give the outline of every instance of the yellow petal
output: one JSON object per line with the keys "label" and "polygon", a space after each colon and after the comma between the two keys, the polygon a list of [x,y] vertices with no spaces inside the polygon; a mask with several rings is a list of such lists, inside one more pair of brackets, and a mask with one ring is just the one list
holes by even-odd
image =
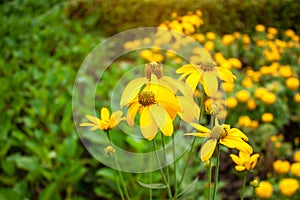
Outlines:
{"label": "yellow petal", "polygon": [[238,158],[238,156],[234,154],[230,154],[230,156],[234,163],[236,163],[238,165],[243,165],[243,163],[240,158],[239,156]]}
{"label": "yellow petal", "polygon": [[226,138],[220,140],[220,143],[228,147],[229,148],[235,148],[241,151],[243,151],[249,154],[252,154],[253,152],[253,150],[251,146],[247,143],[241,139],[239,138],[226,137]]}
{"label": "yellow petal", "polygon": [[123,92],[121,97],[120,104],[121,108],[127,104],[135,98],[143,85],[146,83],[147,79],[145,78],[138,78],[129,82],[125,88]]}
{"label": "yellow petal", "polygon": [[194,66],[190,64],[185,64],[187,65],[184,65],[176,70],[176,73],[180,74],[185,73],[190,73],[194,71],[195,70]]}
{"label": "yellow petal", "polygon": [[162,132],[165,136],[171,136],[173,133],[173,125],[172,120],[166,111],[162,108],[159,106],[155,105],[150,108],[150,112],[152,116],[152,117]]}
{"label": "yellow petal", "polygon": [[243,151],[240,151],[239,154],[239,156],[241,159],[242,160],[245,162],[249,160],[250,158],[250,154],[247,153]]}
{"label": "yellow petal", "polygon": [[211,131],[211,130],[199,124],[194,123],[190,123],[190,125],[201,132],[206,133],[210,133]]}
{"label": "yellow petal", "polygon": [[98,126],[96,124],[90,123],[82,123],[79,125],[83,127],[90,126]]}
{"label": "yellow petal", "polygon": [[217,75],[220,79],[225,81],[226,82],[233,83],[235,78],[236,78],[232,73],[231,71],[225,68],[220,67],[216,67],[217,71]]}
{"label": "yellow petal", "polygon": [[200,73],[197,71],[195,71],[189,75],[186,80],[186,81],[190,86],[193,91],[195,91],[196,88],[201,77]]}
{"label": "yellow petal", "polygon": [[200,157],[203,162],[205,162],[209,160],[213,154],[217,144],[217,140],[215,139],[209,139],[209,140],[205,142],[203,146],[201,148],[200,153]]}
{"label": "yellow petal", "polygon": [[150,114],[149,108],[147,105],[142,111],[140,117],[140,126],[142,134],[146,139],[151,140],[154,138],[158,130],[158,125],[155,123]]}
{"label": "yellow petal", "polygon": [[235,166],[235,169],[238,171],[244,171],[246,168],[243,166]]}
{"label": "yellow petal", "polygon": [[131,126],[135,125],[134,124],[134,119],[137,113],[140,106],[139,103],[136,102],[130,105],[128,110],[127,113],[126,117],[128,125]]}
{"label": "yellow petal", "polygon": [[108,109],[109,108],[103,107],[101,109],[101,120],[107,122],[108,122],[110,117],[110,113]]}
{"label": "yellow petal", "polygon": [[179,114],[182,119],[187,122],[191,122],[195,119],[199,119],[200,112],[200,108],[198,106],[191,97],[189,100],[189,98],[182,96],[177,96],[178,101],[179,100],[181,108],[182,108],[180,113]]}
{"label": "yellow petal", "polygon": [[229,130],[229,135],[233,137],[237,137],[241,138],[246,141],[248,141],[248,137],[238,129],[237,128],[233,128]]}
{"label": "yellow petal", "polygon": [[212,72],[204,72],[202,76],[203,78],[203,84],[205,93],[209,96],[215,96],[217,92],[218,88],[218,81],[216,75]]}
{"label": "yellow petal", "polygon": [[101,120],[96,117],[90,115],[86,115],[86,118],[90,121],[95,124],[98,124],[99,122]]}
{"label": "yellow petal", "polygon": [[119,110],[114,112],[113,112],[110,118],[109,125],[110,123],[110,128],[113,128],[119,124],[121,120],[125,119],[123,117],[122,119],[123,112]]}

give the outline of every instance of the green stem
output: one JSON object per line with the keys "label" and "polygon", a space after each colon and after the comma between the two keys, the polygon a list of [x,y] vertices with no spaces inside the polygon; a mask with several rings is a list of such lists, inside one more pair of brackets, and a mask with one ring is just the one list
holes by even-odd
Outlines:
{"label": "green stem", "polygon": [[161,174],[162,177],[165,184],[167,188],[169,199],[173,199],[173,198],[170,186],[169,185],[163,172],[162,167],[161,167],[159,158],[157,153],[157,149],[155,139],[151,140],[153,141],[153,146],[155,153],[157,161]]}
{"label": "green stem", "polygon": [[[150,186],[149,191],[149,200],[152,200],[152,189]],[[152,172],[150,172],[150,184],[152,184]]]}
{"label": "green stem", "polygon": [[208,192],[209,200],[211,199],[211,187],[212,173],[212,162],[210,158],[209,162],[208,173]]}
{"label": "green stem", "polygon": [[[120,167],[117,155],[118,154],[114,153],[114,158],[117,166],[117,170],[121,179],[121,180],[125,194],[126,199],[129,199],[127,200],[132,199],[129,196],[125,182],[123,176],[122,172],[120,171]],[[109,132],[109,130],[106,131],[107,135],[107,136],[110,142],[111,146],[113,146],[113,145]]]}
{"label": "green stem", "polygon": [[165,145],[165,138],[162,132],[161,133],[162,143],[164,155],[164,163],[166,167],[165,168],[166,174],[166,178],[168,182],[169,183],[170,183],[169,170],[167,166],[167,159]]}
{"label": "green stem", "polygon": [[247,177],[247,172],[245,172],[243,176],[243,181],[241,195],[241,200],[245,199],[244,198],[244,194],[246,185]]}
{"label": "green stem", "polygon": [[217,144],[216,151],[217,152],[216,156],[217,160],[216,160],[215,175],[214,187],[213,200],[217,199],[216,198],[217,191],[218,179],[219,172],[220,158],[220,149],[219,144]]}
{"label": "green stem", "polygon": [[177,184],[176,169],[176,159],[175,155],[176,157],[175,148],[174,134],[173,133],[172,138],[173,155],[174,163],[174,200],[178,199],[177,198]]}
{"label": "green stem", "polygon": [[119,180],[116,173],[116,170],[113,169],[114,174],[116,181],[118,190],[122,199],[123,200],[125,200],[124,195],[120,186]]}

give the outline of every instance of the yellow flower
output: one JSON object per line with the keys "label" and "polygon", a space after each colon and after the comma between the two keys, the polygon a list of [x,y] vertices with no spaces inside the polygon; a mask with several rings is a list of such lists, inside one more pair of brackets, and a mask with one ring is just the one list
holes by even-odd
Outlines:
{"label": "yellow flower", "polygon": [[254,99],[249,99],[247,102],[247,107],[249,110],[253,110],[256,109],[256,103]]}
{"label": "yellow flower", "polygon": [[265,30],[265,26],[260,24],[259,24],[255,26],[255,30],[258,32],[264,32]]}
{"label": "yellow flower", "polygon": [[250,97],[250,93],[246,90],[239,90],[236,94],[236,96],[238,100],[239,101],[243,103],[248,101]]}
{"label": "yellow flower", "polygon": [[238,123],[239,125],[244,127],[247,128],[251,126],[251,120],[249,116],[247,116],[243,115],[245,116],[240,116],[238,120]]}
{"label": "yellow flower", "polygon": [[194,54],[191,57],[191,64],[187,64],[183,66],[176,70],[176,73],[182,74],[179,79],[186,77],[186,81],[191,87],[194,92],[199,82],[203,85],[205,93],[209,96],[213,96],[217,93],[218,87],[218,79],[228,82],[233,83],[235,77],[230,70],[219,67],[216,66],[208,52],[201,48],[192,49]]}
{"label": "yellow flower", "polygon": [[230,128],[230,125],[225,124],[221,125],[219,125],[217,118],[215,121],[215,125],[212,130],[209,129],[199,124],[193,123],[189,124],[200,132],[194,133],[185,133],[185,135],[191,135],[199,137],[208,138],[208,139],[203,145],[200,151],[200,157],[203,162],[205,162],[209,160],[213,154],[215,149],[218,142],[224,145],[229,148],[235,148],[246,153],[252,154],[253,150],[252,147],[245,141],[248,141],[248,137],[238,129],[236,128]]}
{"label": "yellow flower", "polygon": [[226,106],[229,108],[235,108],[237,104],[238,103],[236,98],[234,97],[228,97],[226,100]]}
{"label": "yellow flower", "polygon": [[233,68],[240,69],[242,66],[242,64],[240,60],[236,58],[229,58],[229,62],[230,62]]}
{"label": "yellow flower", "polygon": [[[164,135],[169,136],[173,134],[173,120],[179,113],[182,119],[189,122],[198,117],[200,111],[199,109],[192,100],[193,91],[183,83],[170,77],[163,75],[163,66],[155,62],[145,64],[145,78],[137,78],[129,82],[123,91],[120,102],[121,108],[128,105],[127,118],[127,122],[130,126],[134,126],[134,119],[138,113],[140,114],[139,118],[141,131],[144,137],[149,140],[154,138],[159,128]],[[181,92],[183,96],[177,96],[176,94],[177,90]]]}
{"label": "yellow flower", "polygon": [[273,162],[273,166],[274,170],[277,174],[287,174],[289,172],[290,168],[290,163],[287,161],[279,160],[275,160],[277,161]]}
{"label": "yellow flower", "polygon": [[295,162],[300,162],[300,150],[299,150],[295,152],[293,157]]}
{"label": "yellow flower", "polygon": [[288,65],[284,65],[286,66],[281,66],[279,69],[279,73],[281,77],[287,78],[292,76],[293,74],[292,68]]}
{"label": "yellow flower", "polygon": [[227,46],[231,45],[234,41],[235,39],[233,35],[227,34],[222,37],[222,41],[221,41],[223,45]]}
{"label": "yellow flower", "polygon": [[254,91],[254,96],[259,99],[263,96],[264,96],[267,91],[268,93],[267,89],[260,87],[258,88]]}
{"label": "yellow flower", "polygon": [[212,41],[216,39],[216,34],[213,32],[208,32],[206,33],[206,37],[208,40],[212,40]]}
{"label": "yellow flower", "polygon": [[273,192],[273,188],[271,184],[272,183],[270,183],[266,181],[262,181],[258,184],[260,185],[256,188],[255,187],[255,192],[257,196],[263,199],[267,199],[271,197]]}
{"label": "yellow flower", "polygon": [[287,30],[286,30],[284,34],[285,34],[286,37],[291,37],[295,35],[295,32],[293,30],[289,29]]}
{"label": "yellow flower", "polygon": [[274,117],[272,113],[266,113],[262,114],[261,118],[263,122],[267,122],[265,123],[272,122],[274,118]]}
{"label": "yellow flower", "polygon": [[251,123],[251,125],[250,125],[252,129],[254,129],[258,128],[259,124],[258,120],[252,120]]}
{"label": "yellow flower", "polygon": [[110,115],[108,108],[104,107],[102,107],[100,112],[101,114],[100,119],[96,117],[90,115],[86,115],[86,118],[92,123],[81,123],[80,126],[90,126],[92,131],[99,129],[102,130],[108,130],[112,129],[116,126],[123,120],[126,119],[122,117],[123,113],[122,111],[116,111],[111,114],[113,115]]}
{"label": "yellow flower", "polygon": [[201,43],[203,43],[205,40],[205,36],[203,34],[199,33],[193,35],[196,40]]}
{"label": "yellow flower", "polygon": [[288,78],[285,82],[286,86],[290,89],[293,90],[297,90],[299,87],[299,79],[295,77],[292,77]]}
{"label": "yellow flower", "polygon": [[232,83],[224,82],[223,84],[222,82],[223,89],[224,87],[225,92],[229,93],[233,91],[234,87],[234,84]]}
{"label": "yellow flower", "polygon": [[287,197],[291,197],[299,188],[299,183],[297,179],[291,178],[285,178],[281,180],[279,184],[279,189],[282,194]]}
{"label": "yellow flower", "polygon": [[214,49],[214,43],[212,41],[208,41],[204,44],[204,48],[208,51],[210,51]]}
{"label": "yellow flower", "polygon": [[259,156],[259,154],[255,154],[251,155],[251,154],[240,151],[238,156],[234,154],[230,154],[230,156],[236,165],[235,168],[237,171],[241,171],[254,169],[257,163],[257,160]]}
{"label": "yellow flower", "polygon": [[296,163],[294,163],[291,165],[291,169],[290,170],[292,174],[293,175],[297,177],[300,177],[300,162]]}
{"label": "yellow flower", "polygon": [[265,104],[270,105],[274,103],[275,103],[276,99],[276,95],[270,92],[266,92],[265,94],[261,96],[261,99]]}
{"label": "yellow flower", "polygon": [[233,34],[236,39],[237,39],[241,37],[241,33],[236,31],[233,33]]}
{"label": "yellow flower", "polygon": [[250,36],[246,34],[243,34],[243,37],[242,37],[244,44],[250,44],[251,42]]}

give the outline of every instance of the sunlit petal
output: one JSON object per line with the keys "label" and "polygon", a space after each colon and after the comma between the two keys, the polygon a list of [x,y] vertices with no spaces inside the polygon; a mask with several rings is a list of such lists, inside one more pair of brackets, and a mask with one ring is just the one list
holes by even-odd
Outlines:
{"label": "sunlit petal", "polygon": [[99,122],[101,120],[96,117],[90,115],[86,115],[86,118],[90,121],[95,124],[98,124]]}
{"label": "sunlit petal", "polygon": [[156,123],[159,127],[162,132],[165,136],[171,136],[173,133],[173,125],[172,120],[166,111],[162,108],[159,106],[155,105],[150,108],[150,112],[152,116],[152,117]]}
{"label": "sunlit petal", "polygon": [[201,77],[201,74],[197,71],[195,71],[189,75],[186,80],[187,83],[189,84],[193,91],[195,90]]}
{"label": "sunlit petal", "polygon": [[243,165],[243,163],[241,159],[239,159],[241,158],[236,155],[232,154],[230,154],[231,159],[238,165]]}
{"label": "sunlit petal", "polygon": [[201,148],[200,153],[200,157],[203,162],[205,162],[209,160],[213,154],[217,144],[217,140],[215,139],[211,139],[207,141],[206,141]]}
{"label": "sunlit petal", "polygon": [[108,109],[109,108],[103,107],[101,109],[101,120],[107,122],[108,122],[110,117],[110,113]]}
{"label": "sunlit petal", "polygon": [[96,124],[90,123],[82,123],[79,125],[83,127],[90,126],[98,126]]}
{"label": "sunlit petal", "polygon": [[140,117],[140,126],[142,134],[146,139],[151,140],[154,138],[158,130],[158,125],[155,123],[150,114],[149,107],[145,107],[142,111]]}
{"label": "sunlit petal", "polygon": [[246,169],[245,166],[235,166],[235,169],[238,171],[244,171]]}
{"label": "sunlit petal", "polygon": [[183,135],[188,135],[200,137],[204,138],[208,138],[209,136],[209,134],[205,133],[186,133]]}
{"label": "sunlit petal", "polygon": [[127,104],[134,99],[137,95],[142,86],[146,83],[147,79],[145,78],[138,78],[129,82],[125,88],[123,92],[121,97],[120,104],[121,108]]}
{"label": "sunlit petal", "polygon": [[189,100],[189,98],[182,96],[178,96],[177,99],[179,100],[181,108],[181,112],[178,113],[181,118],[185,121],[187,122],[191,122],[195,119],[199,119],[200,112],[200,108],[198,106],[193,100],[191,97]]}
{"label": "sunlit petal", "polygon": [[127,122],[129,126],[133,126],[134,124],[134,119],[137,113],[140,106],[139,103],[135,102],[136,103],[131,104],[127,112],[126,118],[127,120]]}
{"label": "sunlit petal", "polygon": [[114,112],[113,112],[110,118],[109,125],[110,123],[110,128],[113,128],[119,124],[121,120],[123,120],[126,118],[122,118],[123,112],[119,110]]}
{"label": "sunlit petal", "polygon": [[212,72],[204,72],[202,76],[203,78],[203,84],[205,93],[209,96],[215,96],[217,92],[218,88],[218,81],[216,75]]}
{"label": "sunlit petal", "polygon": [[201,132],[206,133],[212,132],[211,131],[211,130],[199,124],[194,123],[190,123],[190,125]]}
{"label": "sunlit petal", "polygon": [[243,140],[248,141],[248,137],[238,129],[236,128],[231,128],[229,132],[230,136],[242,138]]}
{"label": "sunlit petal", "polygon": [[217,71],[216,74],[220,79],[225,81],[226,82],[233,83],[235,78],[236,78],[232,73],[231,71],[225,68],[220,67],[216,67]]}
{"label": "sunlit petal", "polygon": [[194,71],[195,69],[193,65],[191,64],[187,64],[185,65],[184,65],[176,70],[176,73],[180,74],[183,73],[190,73]]}

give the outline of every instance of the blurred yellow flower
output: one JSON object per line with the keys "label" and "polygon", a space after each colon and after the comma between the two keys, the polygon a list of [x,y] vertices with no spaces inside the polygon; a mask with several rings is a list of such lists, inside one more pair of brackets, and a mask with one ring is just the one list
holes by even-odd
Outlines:
{"label": "blurred yellow flower", "polygon": [[300,177],[300,162],[296,162],[298,163],[293,163],[291,166],[290,170],[292,175],[297,176],[295,177]]}
{"label": "blurred yellow flower", "polygon": [[208,139],[203,145],[200,151],[200,157],[203,162],[205,162],[209,160],[213,154],[215,149],[218,142],[229,148],[235,148],[246,153],[251,154],[252,154],[253,150],[252,147],[245,141],[248,141],[248,137],[238,129],[236,128],[230,128],[230,125],[225,124],[221,125],[219,125],[217,118],[215,121],[215,125],[212,130],[209,129],[199,124],[193,123],[189,124],[200,132],[194,133],[186,133],[183,135],[191,135],[199,137],[208,138]]}
{"label": "blurred yellow flower", "polygon": [[257,196],[263,199],[267,199],[271,197],[273,192],[273,188],[271,183],[267,181],[261,181],[258,186],[258,187],[255,188],[255,192]]}
{"label": "blurred yellow flower", "polygon": [[299,183],[297,179],[291,178],[285,178],[281,180],[279,184],[279,189],[282,194],[287,197],[291,197],[299,188]]}
{"label": "blurred yellow flower", "polygon": [[119,110],[112,113],[112,115],[110,115],[108,108],[104,107],[102,107],[100,113],[100,119],[96,117],[90,115],[86,115],[86,118],[91,122],[85,123],[81,123],[80,126],[89,127],[91,127],[92,132],[93,131],[98,129],[103,130],[108,130],[112,129],[116,126],[123,120],[126,118],[122,117],[123,113],[123,112]]}
{"label": "blurred yellow flower", "polygon": [[256,109],[256,105],[257,107],[255,100],[253,99],[249,99],[247,102],[247,109],[252,110]]}
{"label": "blurred yellow flower", "polygon": [[212,40],[212,41],[216,39],[216,34],[213,32],[208,32],[206,33],[206,37],[208,40]]}
{"label": "blurred yellow flower", "polygon": [[265,30],[265,26],[261,24],[259,24],[255,26],[255,30],[258,32],[264,32]]}
{"label": "blurred yellow flower", "polygon": [[225,91],[225,92],[229,93],[233,91],[234,87],[234,84],[232,83],[227,82],[223,82],[222,85],[221,89],[223,87]]}
{"label": "blurred yellow flower", "polygon": [[227,60],[224,59],[220,64],[220,67],[230,70],[232,68],[232,64]]}
{"label": "blurred yellow flower", "polygon": [[286,86],[290,89],[293,90],[297,90],[299,87],[299,79],[295,77],[292,77],[288,78],[285,82]]}
{"label": "blurred yellow flower", "polygon": [[243,115],[244,116],[240,116],[238,120],[238,124],[241,126],[246,128],[251,127],[251,120],[249,116]]}
{"label": "blurred yellow flower", "polygon": [[264,95],[261,96],[261,99],[265,104],[270,105],[276,102],[276,95],[273,93],[269,92],[265,92]]}
{"label": "blurred yellow flower", "polygon": [[293,157],[295,162],[300,162],[300,150],[299,150],[295,152]]}
{"label": "blurred yellow flower", "polygon": [[258,128],[259,124],[258,120],[252,120],[251,123],[251,128],[254,129]]}
{"label": "blurred yellow flower", "polygon": [[284,160],[275,160],[277,161],[273,162],[273,167],[274,171],[278,174],[287,174],[289,172],[290,168],[290,163],[288,161]]}
{"label": "blurred yellow flower", "polygon": [[259,99],[263,96],[266,95],[264,94],[268,92],[267,89],[263,88],[264,87],[261,87],[257,88],[254,92],[254,96]]}
{"label": "blurred yellow flower", "polygon": [[230,156],[235,164],[236,164],[235,168],[237,171],[241,171],[254,169],[257,163],[257,160],[259,156],[259,154],[255,154],[251,155],[251,154],[240,151],[238,156],[234,154],[230,154]]}
{"label": "blurred yellow flower", "polygon": [[141,47],[141,41],[139,40],[135,40],[131,41],[127,41],[124,45],[124,49],[129,50],[134,50],[140,47]]}
{"label": "blurred yellow flower", "polygon": [[193,49],[193,54],[190,59],[191,64],[187,64],[183,66],[176,70],[176,73],[182,74],[179,79],[180,80],[186,77],[186,81],[191,87],[194,92],[199,82],[203,85],[205,93],[209,96],[215,96],[218,90],[218,79],[228,82],[233,83],[235,78],[235,77],[230,70],[221,67],[217,67],[211,57],[205,49],[198,48]]}
{"label": "blurred yellow flower", "polygon": [[237,39],[241,37],[241,33],[236,31],[233,33],[233,34],[236,39]]}
{"label": "blurred yellow flower", "polygon": [[286,30],[284,34],[285,34],[286,37],[291,37],[295,35],[295,32],[293,30],[289,29],[287,30]]}
{"label": "blurred yellow flower", "polygon": [[195,34],[193,36],[198,42],[203,43],[205,40],[205,36],[203,34],[199,33]]}
{"label": "blurred yellow flower", "polygon": [[226,100],[226,106],[229,108],[235,108],[236,107],[238,102],[236,98],[234,97],[228,97]]}
{"label": "blurred yellow flower", "polygon": [[244,45],[245,44],[250,44],[251,43],[251,39],[249,35],[245,34],[244,33],[242,38],[243,40]]}
{"label": "blurred yellow flower", "polygon": [[242,64],[240,60],[236,58],[229,58],[228,60],[231,64],[233,68],[240,69],[242,66]]}
{"label": "blurred yellow flower", "polygon": [[250,99],[250,93],[246,90],[239,90],[236,94],[236,96],[239,102],[245,103],[246,102]]}
{"label": "blurred yellow flower", "polygon": [[231,45],[234,41],[235,40],[234,36],[229,34],[225,34],[222,38],[222,41],[221,41],[223,45],[227,46]]}
{"label": "blurred yellow flower", "polygon": [[284,65],[286,66],[281,66],[279,69],[279,73],[281,77],[287,78],[292,76],[293,74],[292,68],[288,65]]}
{"label": "blurred yellow flower", "polygon": [[205,42],[204,47],[207,51],[210,51],[214,49],[214,42],[210,41],[206,41],[208,42]]}
{"label": "blurred yellow flower", "polygon": [[221,52],[217,52],[214,54],[214,58],[216,62],[220,65],[222,63],[226,60],[222,53]]}
{"label": "blurred yellow flower", "polygon": [[268,122],[272,122],[274,118],[273,114],[271,113],[263,113],[261,117],[262,121],[268,123]]}

